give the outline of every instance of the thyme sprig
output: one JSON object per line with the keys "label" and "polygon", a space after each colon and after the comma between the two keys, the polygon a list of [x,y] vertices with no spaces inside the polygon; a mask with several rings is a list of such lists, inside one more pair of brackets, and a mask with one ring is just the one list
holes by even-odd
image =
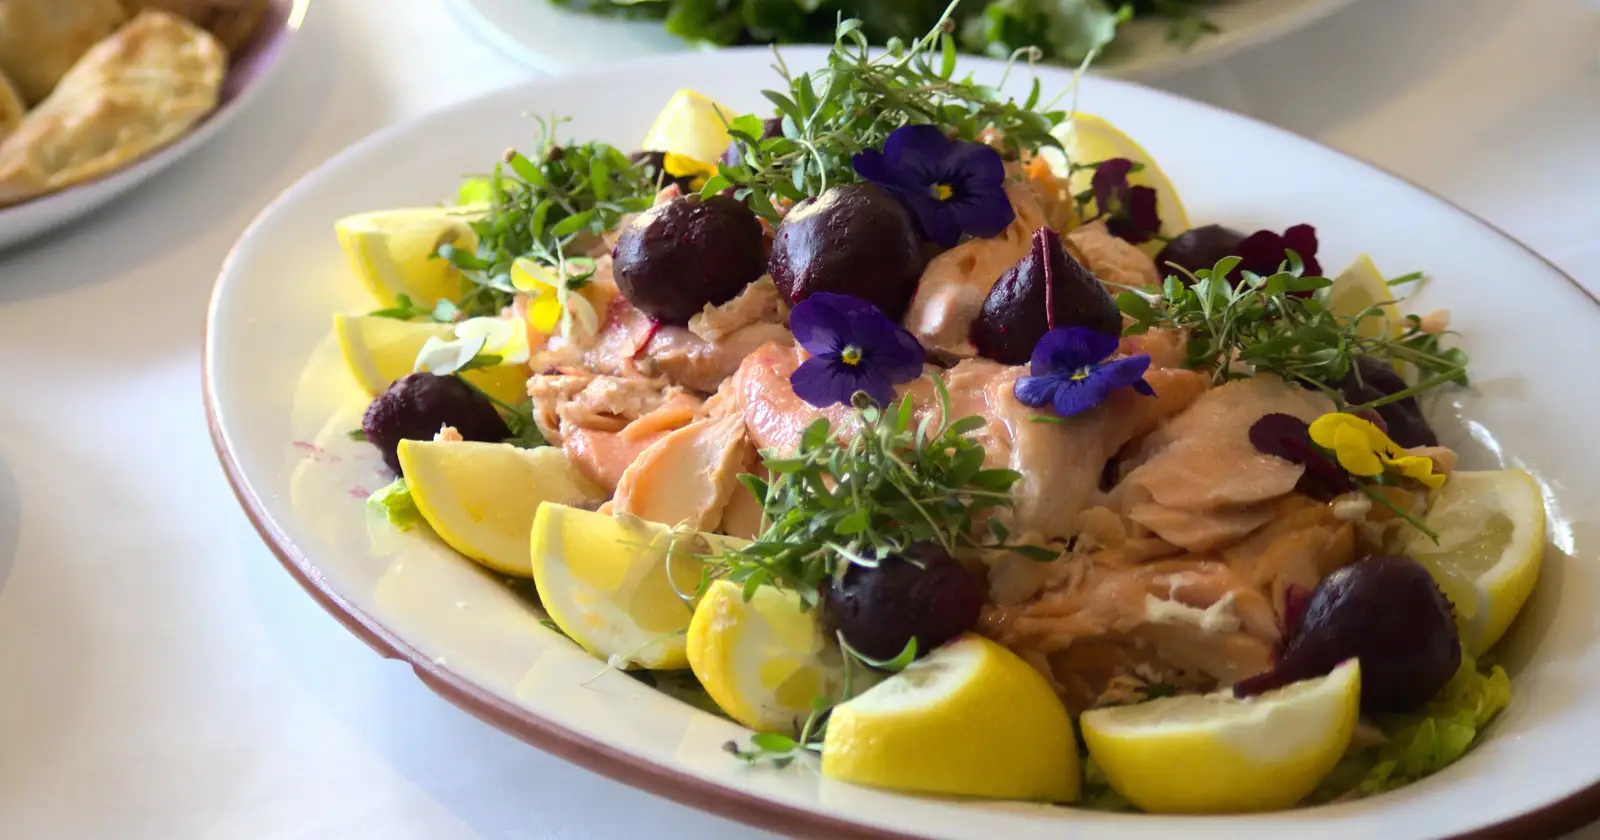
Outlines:
{"label": "thyme sprig", "polygon": [[[1037,76],[1028,97],[1020,103],[993,87],[955,76],[957,44],[950,18],[957,4],[952,2],[931,30],[909,44],[894,38],[875,56],[860,20],[850,19],[840,22],[826,68],[794,76],[778,54],[776,69],[786,82],[786,90],[766,90],[761,93],[778,109],[783,135],[764,139],[761,118],[750,114],[731,121],[729,134],[744,145],[743,159],[734,166],[722,165],[702,189],[707,196],[733,186],[739,199],[747,199],[752,209],[774,223],[781,219],[780,205],[819,195],[830,187],[858,181],[850,159],[864,148],[881,148],[891,131],[909,124],[935,124],[950,131],[953,136],[974,141],[991,131],[1010,158],[1042,147],[1062,147],[1050,130],[1068,115],[1065,110],[1038,110],[1042,90]],[[1015,62],[1035,52],[1021,49],[1011,59]]]}
{"label": "thyme sprig", "polygon": [[540,119],[540,136],[533,157],[511,149],[486,177],[487,211],[469,223],[479,240],[472,252],[446,244],[439,249],[439,255],[461,269],[471,284],[464,296],[454,304],[461,317],[498,314],[515,292],[509,275],[513,261],[526,257],[556,269],[555,277],[565,277],[570,288],[583,284],[587,276],[582,270],[568,271],[568,262],[580,263],[579,258],[598,241],[599,236],[617,225],[624,215],[649,208],[658,184],[620,150],[600,142],[557,144],[556,132],[563,119]]}
{"label": "thyme sprig", "polygon": [[798,450],[790,455],[766,454],[763,461],[771,479],[745,475],[740,478],[763,504],[762,530],[755,542],[711,556],[708,578],[722,576],[745,587],[746,597],[765,584],[797,592],[806,610],[818,604],[820,586],[851,563],[871,567],[884,557],[903,552],[914,543],[934,542],[953,554],[970,549],[1003,548],[1031,555],[1044,550],[1005,545],[1007,534],[998,521],[990,516],[986,543],[976,526],[987,512],[1011,506],[1010,489],[1021,474],[1006,468],[984,468],[985,449],[969,436],[986,422],[980,417],[950,418],[950,396],[940,379],[932,378],[938,398],[938,415],[926,414],[917,424],[910,396],[883,410],[858,395],[854,404],[860,430],[841,441],[825,416],[817,418],[803,432]]}
{"label": "thyme sprig", "polygon": [[[1241,261],[1232,256],[1184,278],[1171,274],[1158,290],[1125,290],[1116,297],[1119,309],[1133,320],[1124,334],[1137,335],[1155,327],[1179,328],[1188,332],[1188,367],[1212,371],[1218,383],[1266,371],[1324,392],[1343,410],[1357,411],[1399,401],[1448,383],[1467,385],[1467,355],[1459,348],[1443,348],[1440,335],[1424,331],[1419,317],[1408,315],[1399,335],[1370,328],[1374,319],[1385,320],[1388,316],[1378,304],[1348,317],[1330,310],[1327,291],[1333,282],[1328,278],[1305,275],[1302,260],[1291,251],[1287,263],[1276,273],[1265,278],[1246,271],[1235,284],[1226,279]],[[1418,372],[1415,383],[1407,389],[1361,405],[1349,405],[1337,385],[1355,370],[1355,360],[1363,356],[1390,363],[1405,362]]]}

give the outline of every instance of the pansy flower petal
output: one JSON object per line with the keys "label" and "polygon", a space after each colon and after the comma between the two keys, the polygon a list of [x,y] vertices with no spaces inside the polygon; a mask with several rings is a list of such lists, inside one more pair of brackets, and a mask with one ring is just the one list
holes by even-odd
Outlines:
{"label": "pansy flower petal", "polygon": [[1312,225],[1302,223],[1287,228],[1281,238],[1285,250],[1293,250],[1301,259],[1304,266],[1304,274],[1311,276],[1320,276],[1322,268],[1316,258],[1318,244],[1315,229]]}
{"label": "pansy flower petal", "polygon": [[1430,457],[1416,455],[1405,455],[1400,457],[1391,459],[1385,459],[1386,463],[1400,472],[1403,476],[1417,480],[1431,489],[1437,489],[1445,483],[1446,476],[1434,471],[1434,463]]}
{"label": "pansy flower petal", "polygon": [[1030,372],[1036,376],[1055,374],[1067,374],[1084,367],[1094,365],[1114,353],[1119,343],[1117,338],[1095,330],[1079,327],[1067,327],[1051,330],[1045,334],[1035,346],[1030,361]]}
{"label": "pansy flower petal", "polygon": [[836,357],[817,356],[806,360],[791,374],[790,383],[796,395],[806,402],[819,408],[839,404],[848,404],[856,391],[864,391],[881,405],[887,405],[894,397],[893,387],[888,381],[863,366],[845,364]]}
{"label": "pansy flower petal", "polygon": [[1129,187],[1127,178],[1133,167],[1132,161],[1125,158],[1112,158],[1098,162],[1091,177],[1091,190],[1100,213],[1109,212],[1120,194]]}
{"label": "pansy flower petal", "polygon": [[859,308],[871,308],[870,304],[853,297],[819,291],[794,306],[789,319],[790,328],[801,347],[814,356],[838,352],[849,343]]}
{"label": "pansy flower petal", "polygon": [[1062,385],[1062,378],[1054,376],[1031,376],[1025,375],[1017,377],[1013,386],[1013,393],[1017,400],[1025,405],[1036,408],[1042,408],[1052,403],[1055,393]]}
{"label": "pansy flower petal", "polygon": [[528,319],[533,328],[544,334],[552,334],[560,322],[562,311],[562,307],[557,292],[550,288],[536,297],[528,304]]}
{"label": "pansy flower petal", "polygon": [[1052,410],[1061,417],[1071,417],[1095,408],[1108,396],[1110,390],[1104,380],[1091,376],[1083,379],[1062,379],[1052,398]]}
{"label": "pansy flower petal", "polygon": [[916,184],[930,186],[940,179],[943,164],[952,142],[938,126],[925,124],[905,126],[895,130],[886,138],[883,153],[897,182],[905,186]]}
{"label": "pansy flower petal", "polygon": [[1141,354],[1117,359],[1102,364],[1092,375],[1102,380],[1110,390],[1125,387],[1131,387],[1137,392],[1147,396],[1154,396],[1154,390],[1143,378],[1152,361],[1148,355]]}

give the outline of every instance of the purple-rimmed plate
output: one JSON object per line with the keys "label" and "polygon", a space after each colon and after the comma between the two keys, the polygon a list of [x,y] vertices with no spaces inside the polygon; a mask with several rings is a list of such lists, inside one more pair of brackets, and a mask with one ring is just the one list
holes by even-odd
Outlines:
{"label": "purple-rimmed plate", "polygon": [[253,101],[268,79],[280,65],[294,34],[299,30],[311,0],[268,0],[267,9],[250,40],[235,53],[216,108],[191,130],[173,142],[136,159],[107,175],[11,206],[0,209],[0,250],[49,231],[96,209],[154,176],[214,136]]}

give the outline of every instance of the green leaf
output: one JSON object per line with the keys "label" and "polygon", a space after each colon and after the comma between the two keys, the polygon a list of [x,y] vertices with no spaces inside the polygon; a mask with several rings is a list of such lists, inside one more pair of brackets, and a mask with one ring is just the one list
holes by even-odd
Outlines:
{"label": "green leaf", "polygon": [[[939,38],[942,56],[939,74],[941,78],[948,79],[953,75],[957,61],[957,55],[955,39],[947,33]],[[1039,81],[1035,79],[1035,86]]]}
{"label": "green leaf", "polygon": [[917,658],[918,650],[918,643],[915,637],[909,639],[900,653],[888,660],[878,660],[863,654],[848,643],[842,632],[837,635],[840,647],[852,657],[874,668],[894,673],[904,670],[908,666]]}
{"label": "green leaf", "polygon": [[777,733],[764,732],[752,735],[750,739],[752,744],[765,751],[776,753],[784,753],[791,752],[796,749],[798,745],[794,739]]}
{"label": "green leaf", "polygon": [[870,513],[864,509],[857,509],[840,519],[832,528],[835,533],[843,535],[853,535],[858,534],[866,530],[870,523]]}
{"label": "green leaf", "polygon": [[588,210],[563,219],[551,228],[551,235],[558,238],[565,237],[572,234],[588,225],[594,219],[595,210]]}
{"label": "green leaf", "polygon": [[367,500],[368,507],[381,513],[391,525],[403,531],[411,530],[424,521],[411,495],[406,479],[401,477],[371,494]]}
{"label": "green leaf", "polygon": [[513,152],[509,161],[510,165],[515,173],[526,182],[535,185],[542,185],[546,183],[543,174],[535,164],[520,152]]}

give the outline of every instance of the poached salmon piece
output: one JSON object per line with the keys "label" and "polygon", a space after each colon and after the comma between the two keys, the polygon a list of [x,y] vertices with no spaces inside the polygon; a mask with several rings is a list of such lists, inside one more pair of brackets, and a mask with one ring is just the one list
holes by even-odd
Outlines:
{"label": "poached salmon piece", "polygon": [[662,436],[643,451],[628,467],[617,484],[612,510],[674,527],[683,525],[707,532],[716,528],[735,493],[747,493],[736,477],[758,468],[757,455],[746,434],[743,422],[737,416],[713,420],[699,420]]}

